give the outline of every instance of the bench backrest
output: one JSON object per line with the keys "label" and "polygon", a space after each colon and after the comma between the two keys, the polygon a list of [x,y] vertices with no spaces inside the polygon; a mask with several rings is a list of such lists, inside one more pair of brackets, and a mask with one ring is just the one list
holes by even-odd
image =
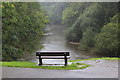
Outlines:
{"label": "bench backrest", "polygon": [[36,52],[36,56],[69,56],[69,52]]}

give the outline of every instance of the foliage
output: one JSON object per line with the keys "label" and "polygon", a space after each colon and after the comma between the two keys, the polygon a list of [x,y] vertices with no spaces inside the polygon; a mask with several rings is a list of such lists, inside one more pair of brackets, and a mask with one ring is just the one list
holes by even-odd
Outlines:
{"label": "foliage", "polygon": [[78,26],[80,26],[79,22],[80,24],[79,20],[80,18],[79,17],[83,12],[86,8],[87,7],[91,4],[89,3],[73,3],[69,4],[69,5],[63,12],[62,18],[63,22],[67,28],[66,33],[66,37],[67,41],[72,42],[79,42],[79,41],[82,37],[82,31],[80,27]]}
{"label": "foliage", "polygon": [[[117,35],[118,31],[117,22],[115,23],[111,22],[111,18],[118,13],[118,3],[115,2],[111,3],[107,3],[101,2],[103,3],[99,3],[95,2],[97,3],[73,3],[73,5],[72,6],[69,2],[68,6],[64,10],[62,16],[62,20],[65,25],[67,29],[66,30],[66,38],[68,42],[78,42],[80,43],[79,47],[84,50],[90,50],[94,52],[96,52],[100,54],[109,55],[116,55],[118,50],[117,49],[118,44],[119,42],[117,41],[118,33]],[[108,28],[103,28],[106,26]],[[117,26],[113,28],[113,26]],[[105,38],[108,37],[109,35],[109,38]],[[107,45],[110,44],[109,46]],[[111,30],[111,34],[110,32]],[[115,35],[117,36],[114,36]]]}
{"label": "foliage", "polygon": [[80,48],[83,50],[90,50],[93,46],[94,48],[95,39],[94,41],[95,33],[91,27],[88,27],[84,33],[83,32],[83,37],[80,41]]}
{"label": "foliage", "polygon": [[2,9],[3,5],[2,7],[2,2],[0,0],[0,16],[2,16]]}
{"label": "foliage", "polygon": [[[51,69],[64,70],[71,70],[80,69],[84,69],[90,66],[90,65],[85,64],[81,63],[72,63],[71,65],[65,66],[37,66],[36,63],[28,62],[21,61],[23,62],[17,62],[13,61],[15,62],[0,62],[0,66],[13,67],[27,68],[36,68],[47,69]],[[77,67],[81,65],[82,65],[81,67]]]}
{"label": "foliage", "polygon": [[98,3],[104,8],[105,14],[105,18],[104,19],[105,23],[106,23],[110,22],[110,18],[114,16],[114,15],[118,13],[118,7],[119,3],[115,2],[111,2],[113,3],[109,2],[105,3],[107,2],[103,3]]}
{"label": "foliage", "polygon": [[2,35],[3,33],[2,39],[3,43],[2,50],[3,61],[8,61],[17,60],[24,56],[24,55],[28,55],[30,53],[34,52],[35,48],[36,50],[40,44],[39,45],[39,41],[43,33],[43,28],[47,21],[43,12],[41,9],[39,4],[35,2],[31,3],[17,2],[18,3],[10,2],[3,2],[2,7],[3,5],[2,14]]}
{"label": "foliage", "polygon": [[[100,20],[104,18],[104,14],[103,16],[104,13],[102,13],[103,11],[101,7],[101,5],[100,7],[98,3],[95,4],[91,4],[88,8],[88,5],[87,7],[79,17],[78,19],[77,17],[77,19],[71,27],[75,28],[75,30],[76,30],[74,34],[78,36],[75,37],[77,40],[75,42],[81,41],[79,40],[82,39],[83,35],[84,31],[85,33],[86,28],[91,27],[95,30],[94,31],[98,32],[100,25],[99,24],[103,23],[103,20]],[[73,38],[73,37],[69,37],[69,38]],[[69,32],[68,34],[70,34]]]}
{"label": "foliage", "polygon": [[54,2],[49,2],[51,3],[47,2],[45,3],[39,3],[43,6],[44,12],[45,10],[47,17],[48,15],[49,22],[50,20],[49,24],[61,24],[61,22],[62,12],[65,7],[65,4],[67,3],[59,2],[60,3]]}
{"label": "foliage", "polygon": [[[75,26],[71,27],[70,28],[66,30],[66,38],[68,42],[78,42],[80,41],[78,40],[82,38],[82,31],[77,28],[75,28],[73,27]],[[80,33],[77,33],[78,32]]]}
{"label": "foliage", "polygon": [[75,2],[73,3],[69,3],[67,8],[64,9],[62,16],[62,22],[65,26],[69,27],[72,26],[72,25],[79,16],[81,13],[82,15],[82,13],[86,7],[90,5],[90,3],[80,3],[76,2],[78,3]]}
{"label": "foliage", "polygon": [[102,29],[102,31],[98,34],[96,36],[96,41],[95,48],[97,53],[101,53],[106,55],[117,56],[118,54],[118,43],[119,43],[118,39],[120,36],[118,36],[118,32],[120,31],[118,28],[118,16],[119,18],[118,14],[116,15],[112,18],[112,19],[110,23],[108,23],[105,25],[104,26]]}

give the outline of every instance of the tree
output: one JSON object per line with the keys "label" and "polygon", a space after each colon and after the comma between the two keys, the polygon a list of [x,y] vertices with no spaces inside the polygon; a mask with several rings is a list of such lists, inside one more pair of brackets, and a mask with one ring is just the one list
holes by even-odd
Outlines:
{"label": "tree", "polygon": [[118,18],[119,18],[118,14],[116,15],[112,18],[110,23],[108,23],[105,25],[104,26],[102,29],[102,31],[98,34],[96,36],[95,45],[96,53],[100,54],[104,55],[102,54],[109,56],[118,56],[118,45],[120,42],[119,43],[118,38],[120,38],[120,36],[118,34],[119,30],[120,31],[118,27]]}
{"label": "tree", "polygon": [[61,22],[62,20],[61,21],[62,17],[61,19],[63,10],[65,8],[65,4],[67,4],[62,2],[58,3],[56,2],[52,2],[50,3],[40,3],[43,7],[48,17],[50,22],[48,23],[53,24],[61,24]]}
{"label": "tree", "polygon": [[[63,21],[64,23],[67,27],[66,34],[66,38],[68,42],[79,42],[80,44],[80,48],[86,50],[90,50],[94,48],[95,43],[94,38],[97,34],[101,32],[102,27],[108,23],[109,21],[110,23],[110,18],[114,16],[116,13],[117,15],[118,7],[117,8],[118,4],[119,3],[84,3],[78,4],[80,6],[77,6],[77,4],[76,3],[71,4],[73,5],[70,4],[69,3],[69,7],[64,9],[63,14]],[[75,6],[74,4],[76,4]]]}
{"label": "tree", "polygon": [[74,23],[79,16],[81,14],[82,14],[85,8],[91,4],[89,3],[78,3],[74,2],[76,3],[69,3],[68,5],[64,10],[62,16],[62,22],[65,26],[69,28],[70,26],[71,28],[72,24],[74,24]]}
{"label": "tree", "polygon": [[33,3],[27,3],[19,2],[15,3],[9,2],[3,2],[2,17],[2,45],[2,51],[3,61],[8,61],[17,60],[21,59],[24,55],[27,55],[33,52],[41,46],[39,42],[40,42],[40,39],[43,34],[43,28],[47,21],[44,14],[41,9],[39,4],[35,2]]}
{"label": "tree", "polygon": [[84,10],[91,4],[89,3],[72,3],[74,4],[71,3],[68,8],[66,8],[63,12],[63,14],[62,19],[67,28],[66,33],[66,37],[67,41],[72,42],[79,42],[79,41],[82,37],[82,30],[80,26],[81,21],[80,23],[81,19],[79,16],[83,14]]}
{"label": "tree", "polygon": [[88,27],[84,33],[83,32],[83,37],[80,41],[80,46],[79,44],[80,49],[85,50],[89,50],[94,47],[95,40],[94,39],[96,34],[90,26],[89,29]]}

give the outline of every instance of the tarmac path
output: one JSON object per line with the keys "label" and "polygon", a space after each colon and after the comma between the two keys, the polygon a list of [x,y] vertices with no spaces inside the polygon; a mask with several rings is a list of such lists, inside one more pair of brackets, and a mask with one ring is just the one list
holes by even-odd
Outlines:
{"label": "tarmac path", "polygon": [[27,68],[16,68],[6,67],[2,67],[2,78],[118,78],[118,62],[117,60],[113,61],[115,60],[92,60],[88,61],[83,61],[80,63],[86,63],[92,65],[92,66],[85,69],[77,70],[53,70],[43,69]]}

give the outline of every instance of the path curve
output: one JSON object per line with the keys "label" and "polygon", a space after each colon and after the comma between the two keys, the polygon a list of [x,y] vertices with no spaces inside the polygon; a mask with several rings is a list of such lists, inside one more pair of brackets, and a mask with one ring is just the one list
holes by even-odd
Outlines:
{"label": "path curve", "polygon": [[53,70],[43,69],[27,68],[16,68],[6,67],[2,67],[2,78],[118,78],[118,62],[117,60],[113,61],[115,60],[92,60],[88,61],[82,61],[82,63],[86,63],[92,65],[92,66],[85,69],[79,70]]}

